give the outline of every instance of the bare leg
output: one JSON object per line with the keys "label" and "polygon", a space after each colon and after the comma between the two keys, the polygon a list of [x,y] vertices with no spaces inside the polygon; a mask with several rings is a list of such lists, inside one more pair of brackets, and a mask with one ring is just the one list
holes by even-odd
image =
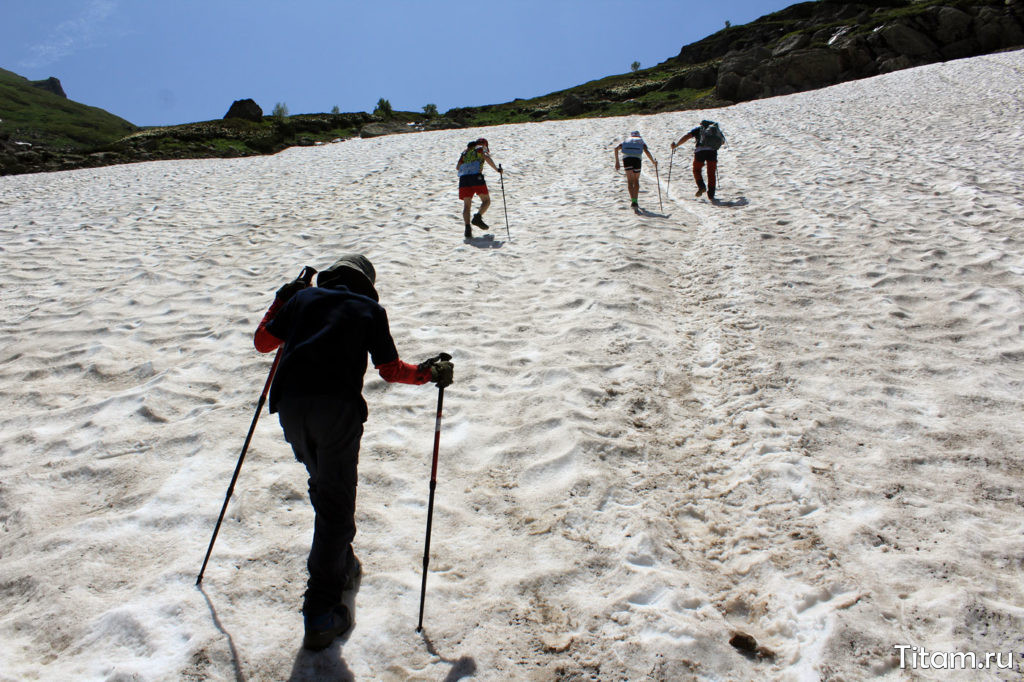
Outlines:
{"label": "bare leg", "polygon": [[[481,203],[480,207],[477,212],[478,215],[483,216],[486,211],[489,207],[491,202],[489,195],[485,194],[481,196]],[[468,212],[465,214],[468,215]]]}
{"label": "bare leg", "polygon": [[638,199],[639,187],[639,173],[631,170],[626,170],[627,180],[627,185],[630,198],[634,203]]}

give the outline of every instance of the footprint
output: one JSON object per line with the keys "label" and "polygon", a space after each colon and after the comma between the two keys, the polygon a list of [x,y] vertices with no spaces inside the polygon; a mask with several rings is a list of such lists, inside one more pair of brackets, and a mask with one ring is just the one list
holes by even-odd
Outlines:
{"label": "footprint", "polygon": [[630,553],[627,557],[627,562],[633,566],[648,567],[654,566],[655,560],[651,555],[644,553]]}

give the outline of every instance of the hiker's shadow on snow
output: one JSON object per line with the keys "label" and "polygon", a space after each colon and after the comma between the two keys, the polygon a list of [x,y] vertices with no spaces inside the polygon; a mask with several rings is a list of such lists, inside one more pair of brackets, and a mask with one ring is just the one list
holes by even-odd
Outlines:
{"label": "hiker's shadow on snow", "polygon": [[474,659],[468,656],[464,656],[456,660],[448,659],[441,655],[436,649],[433,643],[425,633],[421,633],[423,638],[428,652],[439,659],[442,663],[453,665],[444,679],[444,682],[456,682],[464,678],[475,676],[477,672],[477,667]]}
{"label": "hiker's shadow on snow", "polygon": [[671,217],[671,214],[664,214],[658,213],[641,208],[640,213],[643,217],[647,217],[656,218],[666,219]]}
{"label": "hiker's shadow on snow", "polygon": [[465,238],[464,243],[477,248],[484,249],[497,249],[502,248],[505,242],[495,239],[493,235],[489,234],[486,234],[479,237]]}
{"label": "hiker's shadow on snow", "polygon": [[731,200],[713,200],[713,205],[720,207],[733,208],[744,207],[750,204],[746,197],[741,197]]}
{"label": "hiker's shadow on snow", "polygon": [[313,680],[329,680],[343,682],[354,682],[355,676],[349,668],[340,653],[344,642],[347,638],[338,638],[327,648],[318,652],[312,652],[302,648],[297,655],[288,682],[307,682]]}

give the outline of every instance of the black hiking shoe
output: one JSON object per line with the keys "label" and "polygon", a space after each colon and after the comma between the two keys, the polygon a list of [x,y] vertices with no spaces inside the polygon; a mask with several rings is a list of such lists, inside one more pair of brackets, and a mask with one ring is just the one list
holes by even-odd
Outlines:
{"label": "black hiking shoe", "polygon": [[465,239],[472,239],[473,235],[472,234],[472,230],[469,224],[466,224],[465,227],[464,235]]}
{"label": "black hiking shoe", "polygon": [[704,193],[706,191],[704,187],[699,187],[695,193],[695,197],[701,197]]}
{"label": "black hiking shoe", "polygon": [[308,650],[319,651],[328,647],[334,639],[348,631],[352,626],[352,618],[347,606],[340,604],[330,611],[317,617],[305,616],[305,632],[303,642],[303,647]]}
{"label": "black hiking shoe", "polygon": [[708,198],[713,201],[715,200],[715,190],[710,188],[707,192]]}
{"label": "black hiking shoe", "polygon": [[642,214],[642,210],[640,209],[639,205],[634,203],[633,205],[632,203],[632,209],[635,214],[640,215]]}
{"label": "black hiking shoe", "polygon": [[483,230],[488,231],[490,227],[484,222],[479,213],[476,213],[473,217],[471,223],[475,226],[479,227]]}

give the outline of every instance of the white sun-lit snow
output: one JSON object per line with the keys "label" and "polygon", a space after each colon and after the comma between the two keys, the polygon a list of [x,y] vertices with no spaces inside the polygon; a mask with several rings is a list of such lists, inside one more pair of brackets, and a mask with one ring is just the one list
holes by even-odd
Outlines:
{"label": "white sun-lit snow", "polygon": [[[0,178],[0,680],[567,679],[634,680],[1019,679],[1024,639],[1024,52],[1011,52],[918,68],[820,90],[714,110],[408,134],[295,149],[262,158],[165,162]],[[365,391],[370,410],[361,453],[356,548],[366,571],[354,600],[356,627],[323,653],[302,651],[301,601],[312,522],[303,467],[294,460],[274,415],[261,416],[200,591],[196,577],[272,359],[252,347],[252,333],[277,288],[307,265],[323,268],[348,251],[371,257],[401,356],[412,363],[444,350],[454,355],[456,382],[445,395],[424,633],[415,633],[437,389],[386,384],[370,369]],[[498,176],[490,171],[492,240],[464,244],[454,165],[460,149],[481,134],[506,170],[504,200]],[[690,146],[670,156],[669,145],[704,118],[719,120],[731,143],[720,154],[719,207],[694,197]],[[624,176],[614,173],[613,146],[639,128],[661,165],[644,164],[640,218],[629,211]],[[901,669],[898,645],[931,652],[999,654],[988,670]],[[755,639],[760,656],[729,644],[737,632]]]}

